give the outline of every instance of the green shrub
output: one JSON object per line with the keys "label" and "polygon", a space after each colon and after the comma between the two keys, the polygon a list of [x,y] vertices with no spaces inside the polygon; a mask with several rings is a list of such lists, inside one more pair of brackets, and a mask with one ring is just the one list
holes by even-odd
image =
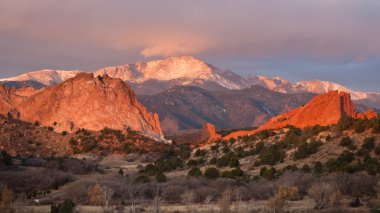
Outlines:
{"label": "green shrub", "polygon": [[142,175],[140,175],[134,179],[134,183],[139,184],[147,183],[151,181],[150,180],[148,176]]}
{"label": "green shrub", "polygon": [[373,150],[375,145],[375,141],[374,137],[366,137],[364,140],[364,142],[361,148],[369,151]]}
{"label": "green shrub", "polygon": [[3,150],[2,152],[1,150],[2,159],[3,163],[7,166],[12,166],[13,162],[12,164],[12,158],[7,152]]}
{"label": "green shrub", "polygon": [[240,166],[240,163],[238,158],[231,158],[229,162],[229,166],[232,168],[235,168]]}
{"label": "green shrub", "polygon": [[75,204],[70,200],[66,199],[63,203],[57,205],[53,204],[51,206],[51,213],[73,213],[74,211]]}
{"label": "green shrub", "polygon": [[354,120],[352,117],[348,116],[342,116],[339,120],[337,124],[337,127],[338,131],[343,131],[348,129],[352,127]]}
{"label": "green shrub", "polygon": [[363,133],[365,131],[365,127],[363,123],[359,121],[355,121],[354,125],[354,129],[356,133]]}
{"label": "green shrub", "polygon": [[311,170],[308,164],[307,164],[303,165],[303,167],[301,169],[301,171],[307,173],[311,172]]}
{"label": "green shrub", "polygon": [[284,141],[288,144],[294,144],[298,143],[300,138],[302,134],[302,133],[301,129],[297,128],[291,126],[290,128],[289,126],[289,130],[285,133],[285,136]]}
{"label": "green shrub", "polygon": [[273,167],[272,167],[269,169],[265,168],[267,167],[262,167],[260,170],[260,176],[268,180],[273,180],[276,176],[276,169]]}
{"label": "green shrub", "polygon": [[209,163],[212,164],[214,164],[215,165],[217,161],[217,158],[213,157],[214,158],[210,159]]}
{"label": "green shrub", "polygon": [[313,171],[315,174],[319,174],[323,172],[323,166],[321,162],[318,161],[314,163]]}
{"label": "green shrub", "polygon": [[194,157],[205,157],[207,153],[207,152],[208,151],[204,150],[197,149],[194,155],[196,156]]}
{"label": "green shrub", "polygon": [[155,177],[157,182],[159,183],[163,183],[167,181],[167,177],[166,176],[163,172],[158,172],[160,173],[157,173]]}
{"label": "green shrub", "polygon": [[232,170],[226,171],[224,171],[221,175],[222,177],[227,178],[236,179],[234,178],[240,177],[244,175],[244,173],[239,167]]}
{"label": "green shrub", "polygon": [[204,160],[202,159],[197,159],[199,160],[195,159],[192,159],[188,161],[187,164],[187,165],[191,167],[192,166],[197,166],[201,164],[204,164]]}
{"label": "green shrub", "polygon": [[220,175],[220,174],[219,170],[213,167],[210,167],[209,169],[208,167],[204,173],[204,176],[209,179],[217,179]]}
{"label": "green shrub", "polygon": [[161,159],[163,158],[156,160],[157,161],[153,164],[159,169],[159,171],[163,172],[167,172],[172,171],[178,168],[182,168],[183,167],[183,163],[181,159],[177,157],[171,157],[173,158],[165,159]]}
{"label": "green shrub", "polygon": [[281,173],[283,173],[287,171],[289,171],[294,172],[298,170],[297,166],[293,165],[288,165],[284,167],[281,171]]}
{"label": "green shrub", "polygon": [[272,145],[262,148],[259,155],[260,161],[262,165],[274,165],[277,163],[282,162],[285,156],[285,152],[277,144],[273,144],[275,145]]}
{"label": "green shrub", "polygon": [[351,141],[350,137],[346,136],[347,137],[343,137],[340,142],[339,145],[342,146],[348,147],[349,146],[352,144],[352,139]]}
{"label": "green shrub", "polygon": [[190,177],[198,177],[202,176],[202,172],[198,167],[194,167],[192,168],[188,171],[188,172],[187,176]]}
{"label": "green shrub", "polygon": [[294,160],[298,160],[304,158],[309,157],[310,155],[315,153],[318,152],[318,147],[322,145],[322,142],[313,141],[309,143],[305,142],[301,142],[297,147],[297,149],[294,153]]}

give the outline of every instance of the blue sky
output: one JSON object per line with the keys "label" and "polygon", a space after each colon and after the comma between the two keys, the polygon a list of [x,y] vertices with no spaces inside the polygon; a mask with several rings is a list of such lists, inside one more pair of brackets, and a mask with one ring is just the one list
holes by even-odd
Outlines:
{"label": "blue sky", "polygon": [[187,1],[169,0],[145,1],[112,0],[14,0],[0,2],[0,77],[14,76],[28,71],[46,68],[55,69],[76,69],[91,71],[106,66],[146,61],[175,55],[193,55],[209,62],[218,67],[228,69],[243,75],[251,75],[260,74],[272,76],[281,76],[292,81],[314,79],[331,80],[355,89],[367,91],[380,91],[380,14],[380,1],[374,0],[200,0]]}

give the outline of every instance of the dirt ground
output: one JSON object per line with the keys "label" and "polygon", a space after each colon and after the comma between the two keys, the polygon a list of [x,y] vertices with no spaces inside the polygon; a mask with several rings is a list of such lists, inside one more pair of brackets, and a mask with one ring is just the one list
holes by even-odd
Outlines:
{"label": "dirt ground", "polygon": [[[195,204],[191,205],[177,204],[164,204],[160,205],[160,212],[163,213],[185,212],[200,213],[216,213],[221,211],[217,203],[211,204]],[[232,203],[230,208],[231,212],[245,213],[262,212],[269,212],[266,206],[266,201],[252,201],[250,202]],[[300,213],[325,212],[328,210],[322,211],[318,211],[313,209],[314,201],[310,199],[306,199],[299,201],[291,201],[287,204],[286,211],[289,212]],[[79,213],[94,213],[117,212],[130,213],[130,206],[124,206],[124,211],[118,211],[116,206],[111,207],[83,206],[77,206],[75,210]],[[50,206],[44,205],[46,206],[15,206],[15,213],[50,213]],[[353,212],[351,213],[369,212],[369,210],[365,207],[358,208],[341,208],[333,212]],[[155,212],[153,205],[145,204],[140,206],[141,212]],[[344,199],[343,204],[347,203]]]}

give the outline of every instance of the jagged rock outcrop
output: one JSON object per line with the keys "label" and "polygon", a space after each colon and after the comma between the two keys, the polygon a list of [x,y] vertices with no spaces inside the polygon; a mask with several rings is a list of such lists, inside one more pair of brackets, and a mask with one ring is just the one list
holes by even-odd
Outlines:
{"label": "jagged rock outcrop", "polygon": [[366,118],[370,119],[373,117],[378,116],[377,113],[371,110],[363,114],[356,112],[354,103],[351,101],[351,97],[349,93],[336,91],[332,91],[315,97],[305,105],[292,110],[288,112],[272,118],[268,122],[261,126],[257,130],[249,131],[242,131],[234,132],[223,138],[227,139],[252,134],[263,130],[272,129],[276,129],[291,125],[299,128],[303,128],[317,125],[326,126],[336,124],[342,116],[347,116],[355,118]]}
{"label": "jagged rock outcrop", "polygon": [[80,73],[73,78],[67,80],[60,84],[51,87],[47,87],[37,90],[29,88],[18,89],[12,89],[1,87],[0,92],[0,113],[4,114],[17,111],[16,115],[19,119],[30,122],[38,121],[45,126],[51,126],[57,131],[67,131],[71,132],[81,128],[98,131],[106,127],[110,128],[122,130],[128,127],[156,139],[160,139],[162,136],[158,115],[150,113],[136,98],[132,89],[120,79],[114,79],[107,76],[99,76],[95,78],[93,74],[89,73]]}
{"label": "jagged rock outcrop", "polygon": [[213,124],[209,123],[205,123],[200,133],[199,140],[200,141],[203,143],[208,143],[216,140],[221,138],[221,135],[216,133],[215,126]]}

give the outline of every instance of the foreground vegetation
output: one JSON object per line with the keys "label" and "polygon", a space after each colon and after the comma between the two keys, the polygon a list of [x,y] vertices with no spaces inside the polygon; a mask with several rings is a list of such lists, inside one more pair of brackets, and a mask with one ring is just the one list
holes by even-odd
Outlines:
{"label": "foreground vegetation", "polygon": [[[108,155],[110,149],[120,149],[124,146],[106,147],[103,141],[113,141],[117,144],[140,136],[108,129],[104,130],[89,142],[100,137],[102,142],[92,142],[91,149],[84,148],[90,146],[82,138],[91,135],[84,131],[78,132],[73,138],[72,146],[78,149],[74,156],[41,158],[35,157],[11,156],[6,152],[0,154],[0,168],[1,212],[21,211],[31,205],[48,205],[47,212],[69,212],[74,209],[85,211],[85,206],[98,206],[99,212],[158,212],[162,210],[169,212],[291,212],[327,211],[344,212],[357,211],[378,212],[380,200],[378,200],[380,167],[379,120],[354,120],[344,117],[337,125],[326,127],[317,126],[301,130],[291,126],[278,130],[263,131],[258,134],[225,141],[220,141],[192,150],[186,145],[154,145],[148,150],[135,146],[117,155]],[[104,154],[91,155],[93,149]]]}

